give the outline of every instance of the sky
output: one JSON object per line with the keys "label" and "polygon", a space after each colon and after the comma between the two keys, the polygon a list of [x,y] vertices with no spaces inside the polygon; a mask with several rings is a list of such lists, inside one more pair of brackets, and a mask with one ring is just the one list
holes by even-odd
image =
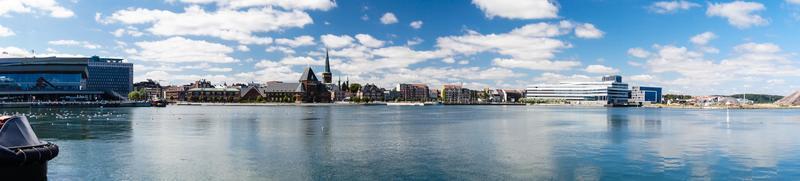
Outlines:
{"label": "sky", "polygon": [[617,74],[632,85],[661,86],[669,93],[696,95],[754,93],[786,95],[800,88],[800,57],[800,0],[749,1],[687,0],[660,1],[614,0],[559,1],[553,0],[449,0],[431,1],[417,0],[377,1],[355,0],[338,1],[322,0],[177,0],[117,1],[87,0],[0,0],[0,57],[88,56],[119,57],[134,64],[134,81],[152,79],[167,84],[182,84],[205,78],[217,84],[277,81],[297,81],[304,68],[310,66],[318,73],[323,70],[325,51],[329,51],[334,81],[339,79],[390,87],[398,83],[426,83],[433,87],[449,84],[461,84],[472,89],[495,88],[523,89],[529,85],[573,81],[598,81],[602,75]]}

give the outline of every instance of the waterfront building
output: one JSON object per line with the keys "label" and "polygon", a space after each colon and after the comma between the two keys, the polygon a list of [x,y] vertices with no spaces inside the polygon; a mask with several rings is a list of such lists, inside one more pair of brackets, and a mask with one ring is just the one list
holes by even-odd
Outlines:
{"label": "waterfront building", "polygon": [[164,99],[164,90],[162,86],[157,82],[154,81],[150,79],[145,80],[147,81],[138,82],[133,84],[134,90],[141,91],[142,91],[146,94],[148,99],[151,100],[157,100]]}
{"label": "waterfront building", "polygon": [[121,59],[111,59],[94,57],[76,57],[72,58],[56,57],[0,58],[0,101],[5,102],[59,101],[86,101],[109,100],[127,100],[127,94],[132,90],[132,63],[123,63]]}
{"label": "waterfront building", "polygon": [[524,98],[525,95],[523,90],[503,89],[490,89],[492,90],[488,90],[489,100],[489,102],[511,103],[517,102],[518,101],[523,98]]}
{"label": "waterfront building", "polygon": [[662,103],[662,88],[658,87],[633,86],[631,86],[631,102],[639,104]]}
{"label": "waterfront building", "polygon": [[303,93],[302,98],[302,102],[307,103],[327,103],[331,102],[330,93],[326,85],[319,81],[316,76],[312,68],[308,66],[304,71],[299,81],[301,84],[303,89],[302,90]]}
{"label": "waterfront building", "polygon": [[301,83],[287,83],[276,81],[268,82],[267,81],[267,85],[263,89],[265,100],[268,102],[302,102],[303,90]]}
{"label": "waterfront building", "polygon": [[622,77],[617,75],[611,76],[604,76],[600,82],[562,82],[558,84],[542,84],[532,85],[527,88],[525,98],[542,99],[563,100],[571,103],[584,104],[597,104],[620,105],[624,105],[628,103],[629,95],[630,91],[627,83],[622,82]]}
{"label": "waterfront building", "polygon": [[446,104],[468,104],[477,103],[478,100],[477,91],[471,90],[464,88],[460,85],[443,85],[441,92],[440,100]]}
{"label": "waterfront building", "polygon": [[101,58],[97,56],[88,57],[88,65],[87,69],[89,76],[87,79],[87,90],[102,91],[112,94],[118,94],[126,98],[128,94],[133,90],[133,63],[126,63],[122,61],[124,59],[112,58]]}
{"label": "waterfront building", "polygon": [[251,101],[255,101],[264,100],[266,97],[265,93],[260,86],[255,85],[251,85],[245,87],[241,89],[240,96],[240,100]]}
{"label": "waterfront building", "polygon": [[165,99],[169,102],[171,102],[186,101],[185,96],[186,98],[186,90],[189,90],[184,88],[184,86],[178,86],[170,85],[172,86],[166,86],[164,89],[165,95]]}
{"label": "waterfront building", "polygon": [[425,84],[409,84],[401,83],[396,86],[396,89],[399,93],[399,97],[397,98],[401,101],[426,101],[430,100],[429,89],[427,85]]}
{"label": "waterfront building", "polygon": [[400,94],[397,90],[393,89],[388,89],[390,90],[384,90],[384,100],[387,101],[394,101],[400,98]]}
{"label": "waterfront building", "polygon": [[384,93],[385,89],[381,88],[380,88],[374,84],[366,84],[363,86],[357,91],[356,96],[362,100],[366,99],[372,101],[384,101],[385,97]]}
{"label": "waterfront building", "polygon": [[238,102],[240,95],[240,90],[235,88],[192,88],[187,91],[187,99],[192,102]]}

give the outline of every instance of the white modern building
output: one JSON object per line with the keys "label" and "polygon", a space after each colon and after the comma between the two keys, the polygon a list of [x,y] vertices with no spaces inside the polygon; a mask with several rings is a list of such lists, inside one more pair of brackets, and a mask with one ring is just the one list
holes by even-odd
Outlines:
{"label": "white modern building", "polygon": [[556,84],[544,84],[532,85],[527,88],[525,96],[527,98],[539,99],[564,100],[572,103],[585,104],[596,104],[619,105],[624,105],[628,102],[630,91],[627,83],[622,82],[622,77],[618,75],[613,75],[611,76],[604,76],[601,82],[563,82]]}

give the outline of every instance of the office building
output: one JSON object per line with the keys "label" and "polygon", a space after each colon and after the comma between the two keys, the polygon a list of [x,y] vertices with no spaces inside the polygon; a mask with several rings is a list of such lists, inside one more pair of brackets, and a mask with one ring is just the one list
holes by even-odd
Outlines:
{"label": "office building", "polygon": [[612,76],[604,76],[600,82],[564,82],[556,84],[541,84],[529,86],[526,90],[526,98],[539,99],[551,99],[569,101],[567,102],[582,104],[596,104],[619,105],[624,105],[628,103],[630,91],[627,83],[622,82],[622,77],[617,75]]}
{"label": "office building", "polygon": [[399,93],[399,95],[398,99],[401,101],[428,101],[430,100],[429,89],[427,85],[425,84],[402,84],[402,83],[397,85],[396,89]]}
{"label": "office building", "polygon": [[75,58],[51,57],[0,58],[0,101],[7,102],[63,101],[86,101],[109,100],[127,100],[127,95],[132,89],[132,63],[123,63],[121,59],[111,59],[94,57],[79,57]]}
{"label": "office building", "polygon": [[631,86],[631,102],[638,103],[662,103],[662,88],[658,87],[633,86]]}

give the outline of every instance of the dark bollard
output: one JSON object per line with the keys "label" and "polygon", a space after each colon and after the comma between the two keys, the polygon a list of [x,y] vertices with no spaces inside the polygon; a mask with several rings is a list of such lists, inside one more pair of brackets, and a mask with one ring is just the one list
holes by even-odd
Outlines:
{"label": "dark bollard", "polygon": [[0,174],[10,176],[16,180],[47,180],[47,162],[58,155],[59,150],[57,145],[44,141],[40,141],[31,128],[26,117],[0,117]]}

